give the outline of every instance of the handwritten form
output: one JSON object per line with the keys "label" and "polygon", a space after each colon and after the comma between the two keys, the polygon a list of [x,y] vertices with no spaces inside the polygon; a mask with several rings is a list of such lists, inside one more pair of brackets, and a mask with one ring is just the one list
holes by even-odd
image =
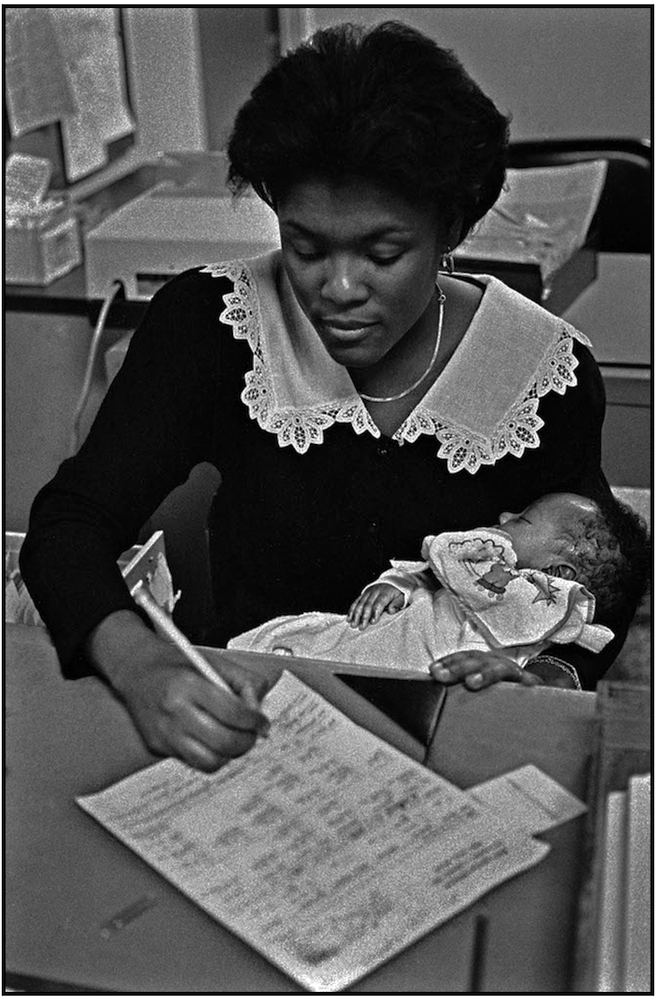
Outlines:
{"label": "handwritten form", "polygon": [[264,707],[272,723],[270,736],[247,754],[209,776],[170,758],[139,772],[100,793],[77,799],[81,806],[194,901],[312,992],[338,992],[508,878],[540,861],[550,849],[429,770],[354,723],[291,674],[285,672],[266,699]]}
{"label": "handwritten form", "polygon": [[578,816],[587,811],[587,806],[567,790],[544,773],[534,765],[530,764],[469,788],[468,794],[491,809],[502,814],[516,826],[523,826],[529,834],[539,834]]}

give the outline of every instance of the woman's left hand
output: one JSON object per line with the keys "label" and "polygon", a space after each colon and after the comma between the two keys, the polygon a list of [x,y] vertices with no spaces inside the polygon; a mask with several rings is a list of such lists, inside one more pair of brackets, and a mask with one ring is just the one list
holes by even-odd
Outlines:
{"label": "woman's left hand", "polygon": [[520,667],[510,658],[501,652],[486,652],[478,650],[457,652],[444,657],[430,665],[430,672],[437,681],[447,684],[463,683],[470,690],[480,690],[500,681],[513,681],[528,686],[543,685],[544,681],[539,677]]}

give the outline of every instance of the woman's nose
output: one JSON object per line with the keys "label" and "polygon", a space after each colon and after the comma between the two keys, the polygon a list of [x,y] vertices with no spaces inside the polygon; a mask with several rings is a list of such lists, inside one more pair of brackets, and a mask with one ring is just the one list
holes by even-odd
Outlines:
{"label": "woman's nose", "polygon": [[323,297],[341,305],[353,302],[364,302],[368,297],[369,293],[364,280],[361,264],[357,259],[345,255],[337,257],[328,260],[326,275],[322,287],[322,293]]}
{"label": "woman's nose", "polygon": [[513,519],[515,515],[509,512],[502,512],[499,517],[499,525],[503,526],[504,524]]}

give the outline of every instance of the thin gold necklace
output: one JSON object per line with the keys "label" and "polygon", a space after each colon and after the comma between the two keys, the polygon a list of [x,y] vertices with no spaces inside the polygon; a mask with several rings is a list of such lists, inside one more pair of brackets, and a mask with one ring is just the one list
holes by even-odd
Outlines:
{"label": "thin gold necklace", "polygon": [[363,392],[359,392],[360,397],[364,400],[377,403],[386,403],[396,401],[405,397],[415,390],[428,376],[433,369],[438,353],[441,340],[442,334],[446,297],[440,286],[436,284],[439,295],[438,300],[439,307],[438,326],[435,344],[431,358],[427,368],[420,377],[407,388],[398,394],[386,397],[380,397],[368,395]]}

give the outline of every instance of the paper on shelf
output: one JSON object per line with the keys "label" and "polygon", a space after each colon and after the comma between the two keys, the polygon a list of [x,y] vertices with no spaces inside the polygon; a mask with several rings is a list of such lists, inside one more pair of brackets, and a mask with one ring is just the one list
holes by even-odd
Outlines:
{"label": "paper on shelf", "polygon": [[169,758],[99,793],[77,799],[80,805],[194,901],[313,992],[338,992],[499,884],[540,861],[550,848],[506,823],[462,791],[360,727],[292,675],[285,671],[264,704],[272,725],[269,738],[213,775],[205,775]]}
{"label": "paper on shelf", "polygon": [[76,111],[76,106],[62,53],[53,26],[51,8],[34,6],[30,7],[7,7],[6,12],[5,39],[5,73],[7,110],[12,136],[18,137],[39,127],[51,124]]}
{"label": "paper on shelf", "polygon": [[457,251],[458,256],[494,261],[538,264],[547,291],[553,276],[584,243],[604,187],[607,171],[607,161],[599,160],[560,166],[508,170],[505,187],[496,203]]}
{"label": "paper on shelf", "polygon": [[50,181],[52,169],[50,161],[44,158],[20,153],[11,153],[5,162],[5,225],[11,228],[18,227],[23,228],[42,227],[50,223],[63,206],[63,200],[56,198],[44,198]]}
{"label": "paper on shelf", "polygon": [[622,993],[623,907],[623,865],[625,856],[626,826],[626,791],[613,791],[607,796],[603,840],[604,848],[601,858],[602,872],[600,892],[600,913],[598,929],[596,960],[596,991],[602,993]]}
{"label": "paper on shelf", "polygon": [[594,985],[599,993],[649,993],[651,984],[653,943],[652,926],[652,826],[651,773],[630,775],[627,790],[612,790],[607,793],[600,856],[601,874],[599,886],[599,904],[596,930],[595,971]]}
{"label": "paper on shelf", "polygon": [[134,132],[135,125],[128,109],[124,88],[122,60],[118,37],[118,7],[56,7],[51,9],[54,27],[66,62],[70,85],[75,101],[75,112],[62,117],[62,137],[69,181],[75,181],[108,163],[107,143]]}

